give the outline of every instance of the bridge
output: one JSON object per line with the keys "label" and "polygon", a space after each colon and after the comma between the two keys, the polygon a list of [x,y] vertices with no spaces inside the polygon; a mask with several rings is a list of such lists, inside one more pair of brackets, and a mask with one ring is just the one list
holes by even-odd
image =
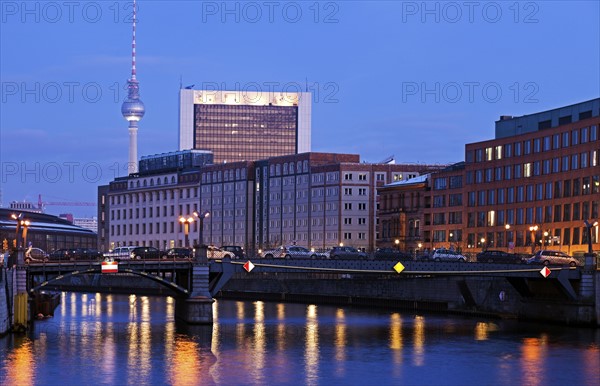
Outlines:
{"label": "bridge", "polygon": [[[375,304],[385,299],[392,300],[399,304],[436,304],[442,309],[463,309],[494,313],[511,313],[510,309],[532,300],[542,300],[542,305],[555,304],[557,299],[574,309],[568,311],[591,323],[599,320],[597,289],[600,285],[596,263],[582,267],[549,267],[514,264],[402,261],[382,260],[278,259],[259,258],[247,260],[226,259],[213,259],[125,260],[118,263],[118,273],[102,273],[102,261],[84,261],[38,262],[16,267],[28,295],[35,296],[38,291],[66,285],[69,291],[103,291],[110,287],[120,287],[130,293],[142,293],[150,287],[159,287],[177,299],[177,316],[190,323],[211,323],[214,297],[228,293],[250,296],[273,296],[277,299],[307,299],[329,298],[345,299],[354,304],[364,300],[369,304]],[[92,278],[83,283],[74,277]]]}

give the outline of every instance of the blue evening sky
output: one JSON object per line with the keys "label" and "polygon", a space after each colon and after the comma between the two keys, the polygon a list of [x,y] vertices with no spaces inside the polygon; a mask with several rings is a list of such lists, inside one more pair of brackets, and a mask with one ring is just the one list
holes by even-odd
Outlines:
{"label": "blue evening sky", "polygon": [[[252,90],[313,90],[312,151],[360,154],[362,161],[377,162],[394,155],[398,163],[453,163],[464,159],[464,144],[491,139],[494,135],[494,122],[501,115],[524,115],[599,97],[600,93],[600,10],[598,1],[449,2],[395,1],[267,1],[247,2],[142,0],[138,2],[137,65],[141,96],[147,110],[138,133],[139,156],[178,150],[178,92],[181,76],[185,87]],[[38,193],[47,201],[96,201],[97,186],[125,173],[128,156],[128,129],[120,110],[130,72],[131,2],[117,1],[4,1],[0,1],[0,149],[2,202],[5,208],[13,200],[37,202]],[[82,217],[95,215],[95,207],[47,207],[48,213],[71,212]]]}

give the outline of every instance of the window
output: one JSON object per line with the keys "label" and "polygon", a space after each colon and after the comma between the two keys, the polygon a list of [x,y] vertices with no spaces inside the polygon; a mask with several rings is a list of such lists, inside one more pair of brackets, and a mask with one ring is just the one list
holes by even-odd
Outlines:
{"label": "window", "polygon": [[532,175],[532,164],[530,163],[525,163],[524,166],[523,170],[524,174],[524,177],[531,177]]}
{"label": "window", "polygon": [[445,178],[435,178],[434,181],[434,190],[439,190],[446,189],[447,185],[447,179]]}
{"label": "window", "polygon": [[495,159],[499,160],[502,159],[502,154],[503,154],[502,150],[502,146],[500,145],[495,147]]}
{"label": "window", "polygon": [[504,167],[504,179],[506,180],[510,180],[512,177],[512,167],[509,165],[508,165]]}
{"label": "window", "polygon": [[578,129],[576,129],[571,132],[571,144],[574,145],[578,145],[579,143],[579,133]]}
{"label": "window", "polygon": [[543,140],[543,151],[547,151],[551,150],[551,137],[549,136],[545,136]]}
{"label": "window", "polygon": [[571,157],[571,169],[574,170],[578,169],[579,167],[579,162],[578,164],[579,159],[578,154],[573,154]]}
{"label": "window", "polygon": [[360,211],[366,210],[366,203],[359,203],[358,206],[358,210],[362,210]]}
{"label": "window", "polygon": [[563,133],[562,142],[562,148],[569,147],[569,141],[570,135],[569,137],[569,132],[565,132]]}
{"label": "window", "polygon": [[534,153],[538,153],[541,152],[541,140],[540,138],[536,138],[535,140],[534,138]]}
{"label": "window", "polygon": [[493,160],[493,149],[490,147],[485,149],[486,159],[486,161],[490,161]]}
{"label": "window", "polygon": [[531,140],[526,140],[524,143],[524,154],[526,155],[531,154]]}
{"label": "window", "polygon": [[352,180],[352,173],[345,173],[344,176],[344,180],[348,181]]}
{"label": "window", "polygon": [[560,134],[554,134],[553,137],[553,149],[555,149],[555,150],[560,148]]}
{"label": "window", "polygon": [[515,145],[515,156],[521,156],[522,154],[522,143],[520,142],[516,142]]}
{"label": "window", "polygon": [[505,158],[509,158],[512,157],[512,144],[506,144],[504,147]]}

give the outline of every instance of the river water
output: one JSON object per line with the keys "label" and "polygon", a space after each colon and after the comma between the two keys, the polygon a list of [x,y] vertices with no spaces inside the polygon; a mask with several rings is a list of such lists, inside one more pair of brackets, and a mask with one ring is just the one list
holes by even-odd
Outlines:
{"label": "river water", "polygon": [[187,326],[174,322],[175,300],[171,298],[119,295],[63,293],[54,317],[37,322],[29,336],[10,335],[0,338],[0,385],[235,385],[560,385],[597,386],[600,382],[600,333],[599,329],[577,328],[479,318],[423,314],[376,309],[264,302],[220,300],[214,304],[215,323],[211,326]]}

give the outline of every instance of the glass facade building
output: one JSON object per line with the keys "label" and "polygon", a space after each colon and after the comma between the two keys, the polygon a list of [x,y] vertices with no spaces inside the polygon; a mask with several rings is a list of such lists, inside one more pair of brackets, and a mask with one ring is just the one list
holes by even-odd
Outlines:
{"label": "glass facade building", "polygon": [[247,92],[237,91],[207,91],[183,89],[180,93],[180,150],[194,149],[213,151],[215,164],[245,161],[254,161],[271,157],[310,152],[311,120],[311,97],[309,93]]}

